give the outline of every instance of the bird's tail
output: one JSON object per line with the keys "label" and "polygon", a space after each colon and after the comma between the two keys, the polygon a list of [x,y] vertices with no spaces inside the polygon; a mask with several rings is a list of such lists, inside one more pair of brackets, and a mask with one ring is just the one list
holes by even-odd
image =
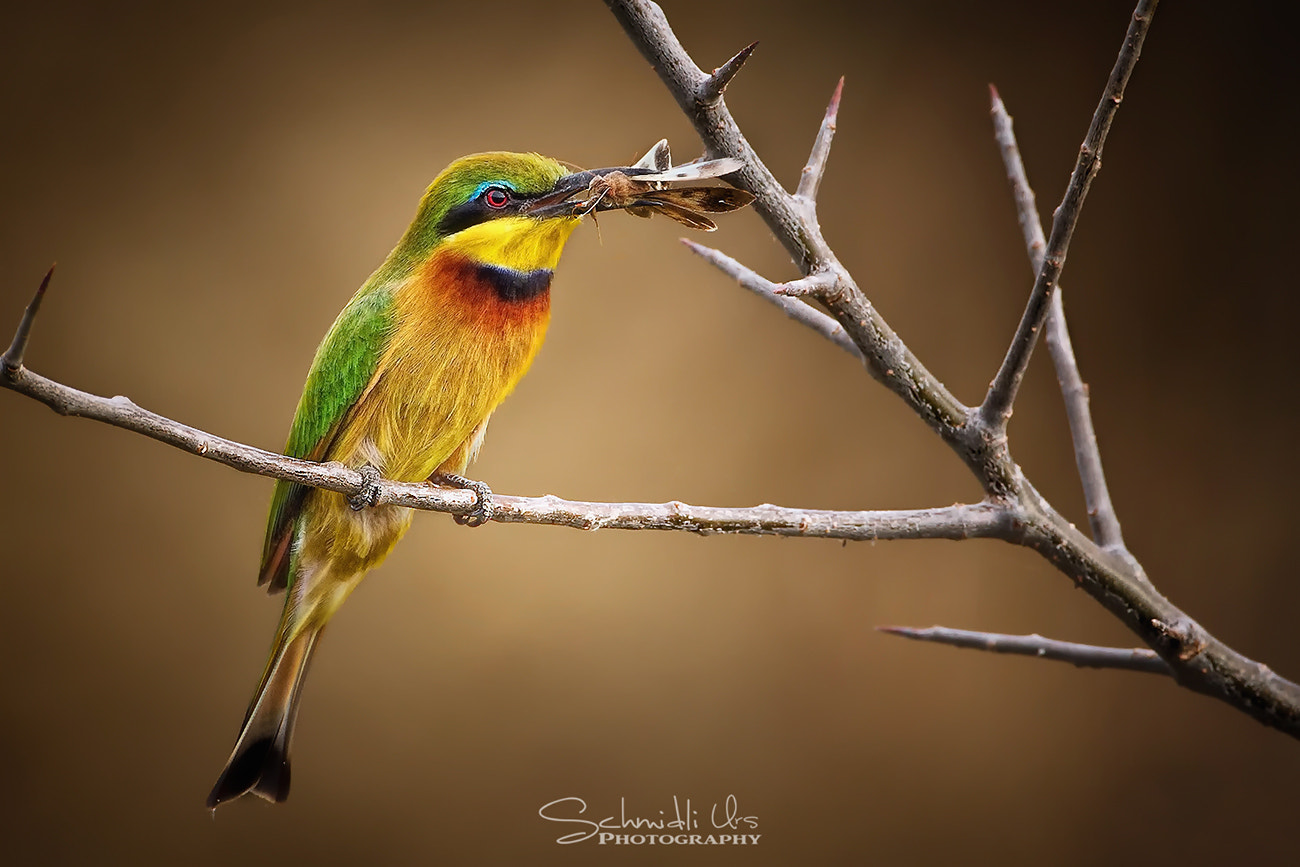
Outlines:
{"label": "bird's tail", "polygon": [[248,710],[233,751],[207,800],[207,806],[212,809],[224,802],[250,792],[269,801],[278,802],[287,798],[290,785],[289,749],[304,679],[323,624],[308,623],[295,630],[281,627],[268,665]]}

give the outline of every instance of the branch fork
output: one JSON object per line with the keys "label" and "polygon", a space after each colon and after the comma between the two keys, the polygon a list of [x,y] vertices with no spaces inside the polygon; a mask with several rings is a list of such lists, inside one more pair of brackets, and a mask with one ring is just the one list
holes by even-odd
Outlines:
{"label": "branch fork", "polygon": [[830,298],[839,289],[839,279],[830,269],[818,269],[808,276],[784,283],[776,287],[774,292],[779,295],[792,298],[798,298],[810,296],[820,299]]}

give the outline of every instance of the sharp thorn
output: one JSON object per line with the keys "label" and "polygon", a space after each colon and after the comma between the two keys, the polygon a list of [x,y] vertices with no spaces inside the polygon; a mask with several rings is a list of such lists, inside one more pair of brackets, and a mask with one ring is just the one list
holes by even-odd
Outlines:
{"label": "sharp thorn", "polygon": [[759,44],[755,41],[744,48],[709,75],[701,85],[697,102],[704,104],[712,103],[720,99],[724,90]]}
{"label": "sharp thorn", "polygon": [[829,123],[834,124],[836,120],[845,81],[845,77],[841,76],[834,91],[826,112],[826,119]]}
{"label": "sharp thorn", "polygon": [[815,202],[819,187],[829,154],[831,144],[836,128],[836,122],[845,79],[842,75],[838,82],[827,107],[824,119],[819,129],[807,163],[794,196],[810,203]]}
{"label": "sharp thorn", "polygon": [[31,300],[27,306],[10,345],[3,356],[3,365],[6,372],[12,374],[22,367],[25,350],[28,343],[33,322],[52,277],[57,263],[51,265]]}

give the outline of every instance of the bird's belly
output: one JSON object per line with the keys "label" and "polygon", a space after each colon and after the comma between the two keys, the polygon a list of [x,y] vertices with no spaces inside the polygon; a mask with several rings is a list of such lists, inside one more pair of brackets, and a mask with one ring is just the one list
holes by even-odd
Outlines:
{"label": "bird's belly", "polygon": [[520,379],[535,349],[521,346],[522,352],[488,354],[481,351],[464,358],[402,359],[376,383],[374,391],[364,403],[331,458],[353,466],[372,463],[385,478],[411,482],[425,480],[471,437]]}
{"label": "bird's belly", "polygon": [[[356,467],[369,463],[386,479],[416,483],[426,479],[470,441],[527,370],[542,343],[549,318],[549,296],[545,293],[522,302],[509,302],[480,292],[473,304],[451,303],[405,306],[374,379],[346,419],[324,458]],[[307,509],[314,513],[303,542],[334,562],[344,558],[362,570],[376,567],[409,527],[410,510],[385,505],[355,513],[341,494],[316,490]]]}
{"label": "bird's belly", "polygon": [[[519,351],[463,360],[444,357],[435,362],[406,359],[396,363],[379,381],[351,418],[326,458],[354,467],[371,464],[387,479],[411,482],[424,481],[473,436],[526,370],[536,347],[523,346]],[[304,511],[305,521],[301,553],[304,563],[329,563],[329,573],[341,575],[358,574],[377,567],[409,528],[411,510],[387,505],[353,511],[342,494],[317,489],[310,492]]]}
{"label": "bird's belly", "polygon": [[546,306],[538,314],[516,322],[495,322],[495,329],[474,328],[466,322],[453,322],[448,310],[425,329],[413,322],[396,335],[372,389],[359,402],[328,456],[352,467],[372,463],[384,477],[396,481],[423,481],[474,434],[525,374],[546,334]]}

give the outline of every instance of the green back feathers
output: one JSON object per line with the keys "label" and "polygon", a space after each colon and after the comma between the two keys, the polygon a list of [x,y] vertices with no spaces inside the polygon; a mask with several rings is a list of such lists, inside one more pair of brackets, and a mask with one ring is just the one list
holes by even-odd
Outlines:
{"label": "green back feathers", "polygon": [[386,289],[359,292],[343,310],[320,347],[308,377],[286,448],[288,454],[304,458],[313,453],[361,393],[374,374],[391,322],[390,316],[391,292]]}
{"label": "green back feathers", "polygon": [[[340,423],[374,376],[391,328],[391,289],[386,286],[376,287],[373,277],[342,311],[319,348],[307,378],[285,449],[286,455],[311,460],[321,460]],[[282,590],[288,584],[289,551],[296,519],[309,487],[282,480],[277,482],[272,500],[258,584],[271,582],[270,591]]]}

